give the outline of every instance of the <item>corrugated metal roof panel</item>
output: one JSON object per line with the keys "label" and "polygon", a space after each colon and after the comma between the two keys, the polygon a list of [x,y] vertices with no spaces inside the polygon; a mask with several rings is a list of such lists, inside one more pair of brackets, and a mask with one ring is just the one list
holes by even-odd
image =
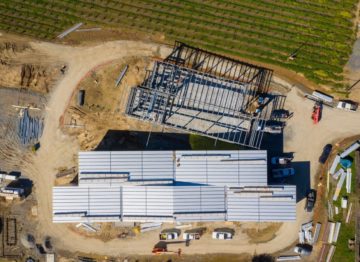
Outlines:
{"label": "corrugated metal roof panel", "polygon": [[225,192],[224,187],[216,186],[174,186],[174,213],[180,213],[203,212],[225,212]]}
{"label": "corrugated metal roof panel", "polygon": [[176,169],[175,180],[179,182],[186,182],[198,184],[237,186],[263,186],[267,185],[267,156],[266,151],[243,151],[235,150],[213,151],[176,151]]}
{"label": "corrugated metal roof panel", "polygon": [[173,216],[173,187],[169,186],[136,186],[132,187],[128,186],[129,187],[123,187],[123,207],[124,205],[123,214],[125,216]]}
{"label": "corrugated metal roof panel", "polygon": [[[104,221],[105,217],[112,216],[111,221],[119,221],[121,214],[121,187],[116,188],[102,187],[94,188],[96,187],[72,187],[53,187],[53,222],[85,222],[90,220],[93,221]],[[94,216],[91,218],[87,218],[83,216]]]}
{"label": "corrugated metal roof panel", "polygon": [[[103,174],[103,176],[109,176],[119,174],[129,174],[131,180],[168,179],[173,179],[174,168],[173,151],[104,151],[102,152],[96,151],[90,152],[79,152],[79,171],[80,185],[88,185],[92,184],[88,181],[84,182],[80,179],[90,175],[86,173],[94,173]],[[112,182],[110,179],[109,184],[117,186],[121,183],[119,182]]]}
{"label": "corrugated metal roof panel", "polygon": [[251,192],[251,189],[245,188],[242,190],[249,193],[236,193],[230,189],[227,193],[227,216],[229,221],[287,221],[296,219],[296,186],[289,186],[273,187],[269,186],[268,189],[272,193],[271,197],[268,193],[265,197],[263,193],[264,189],[259,188],[259,194],[255,191]]}

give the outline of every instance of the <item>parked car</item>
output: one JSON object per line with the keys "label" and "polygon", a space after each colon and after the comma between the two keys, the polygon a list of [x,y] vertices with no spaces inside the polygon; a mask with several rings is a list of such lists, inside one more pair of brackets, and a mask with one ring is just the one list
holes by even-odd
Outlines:
{"label": "parked car", "polygon": [[307,195],[306,203],[305,208],[307,212],[311,212],[313,209],[315,205],[316,199],[316,191],[312,189]]}
{"label": "parked car", "polygon": [[337,108],[339,109],[351,111],[356,111],[358,107],[358,104],[352,101],[348,100],[342,100],[338,102]]}
{"label": "parked car", "polygon": [[230,240],[232,239],[235,232],[233,229],[227,228],[218,228],[213,231],[212,236],[213,239],[224,240]]}
{"label": "parked car", "polygon": [[200,239],[201,236],[205,233],[206,229],[207,228],[202,227],[200,228],[196,228],[188,230],[186,230],[183,234],[183,239],[186,240],[196,240]]}
{"label": "parked car", "polygon": [[273,169],[272,172],[273,178],[283,178],[295,175],[295,171],[294,168],[281,168],[277,169]]}
{"label": "parked car", "polygon": [[320,157],[319,158],[319,162],[323,164],[325,163],[328,158],[330,154],[332,149],[332,145],[331,144],[327,144],[323,149],[323,151]]}
{"label": "parked car", "polygon": [[257,131],[261,131],[269,133],[278,134],[282,133],[282,131],[284,127],[284,123],[275,121],[268,121],[268,122],[258,125],[257,130]]}
{"label": "parked car", "polygon": [[163,229],[159,235],[159,239],[162,240],[171,240],[178,239],[181,233],[182,232],[178,229],[164,229],[164,231]]}
{"label": "parked car", "polygon": [[309,256],[310,255],[312,251],[312,247],[309,245],[301,244],[299,244],[295,246],[294,251],[296,253],[300,255],[307,256]]}
{"label": "parked car", "polygon": [[272,117],[275,118],[285,118],[283,119],[289,118],[290,114],[291,113],[287,110],[281,109],[277,109],[279,110],[274,110],[272,113]]}
{"label": "parked car", "polygon": [[272,157],[271,160],[271,164],[274,165],[285,165],[291,163],[291,162],[293,158],[287,157]]}

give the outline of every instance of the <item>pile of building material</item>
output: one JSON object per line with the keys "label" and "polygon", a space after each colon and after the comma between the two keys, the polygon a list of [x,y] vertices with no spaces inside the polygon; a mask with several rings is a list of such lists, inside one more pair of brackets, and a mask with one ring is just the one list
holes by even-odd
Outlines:
{"label": "pile of building material", "polygon": [[355,142],[350,146],[346,149],[344,151],[341,155],[340,153],[340,157],[343,158],[347,157],[347,156],[359,148],[360,148],[360,140],[359,140]]}
{"label": "pile of building material", "polygon": [[318,91],[313,91],[313,93],[311,94],[305,94],[305,98],[306,97],[311,100],[318,102],[322,102],[321,103],[326,105],[330,107],[334,107],[335,106],[334,102],[334,98],[331,96],[322,92]]}
{"label": "pile of building material", "polygon": [[330,168],[329,173],[332,175],[334,175],[336,171],[336,169],[338,165],[340,162],[341,158],[339,154],[337,155],[336,156]]}
{"label": "pile of building material", "polygon": [[38,117],[31,117],[29,114],[29,110],[25,108],[22,112],[20,119],[19,117],[18,128],[18,135],[20,140],[23,145],[28,145],[31,143],[39,142],[38,141],[42,134],[43,130],[43,120]]}
{"label": "pile of building material", "polygon": [[337,201],[337,199],[339,195],[344,182],[347,175],[346,173],[343,173],[340,178],[337,184],[333,198],[333,201]]}
{"label": "pile of building material", "polygon": [[342,168],[339,169],[339,170],[335,172],[332,176],[334,179],[334,180],[338,180],[339,177],[345,173],[344,169]]}
{"label": "pile of building material", "polygon": [[346,189],[348,194],[352,193],[351,192],[351,186],[352,172],[350,168],[347,169],[346,178]]}
{"label": "pile of building material", "polygon": [[299,243],[302,244],[306,243],[306,242],[312,245],[314,243],[314,239],[312,233],[313,225],[311,220],[310,222],[303,224],[300,229],[299,236]]}
{"label": "pile of building material", "polygon": [[301,256],[300,255],[297,255],[293,256],[281,256],[277,257],[276,261],[294,261],[301,260]]}
{"label": "pile of building material", "polygon": [[315,229],[313,240],[313,244],[316,244],[318,240],[320,233],[321,227],[321,223],[317,223]]}
{"label": "pile of building material", "polygon": [[1,187],[3,188],[0,188],[0,197],[4,197],[8,200],[12,200],[14,199],[21,198],[22,197],[24,193],[24,189],[20,188],[5,187]]}
{"label": "pile of building material", "polygon": [[115,87],[119,87],[118,86],[122,80],[126,73],[128,69],[128,65],[125,66],[125,67],[121,72],[115,83]]}
{"label": "pile of building material", "polygon": [[57,36],[57,38],[61,39],[63,38],[72,32],[75,31],[83,25],[83,23],[79,23],[70,28],[65,31]]}
{"label": "pile of building material", "polygon": [[328,200],[328,217],[331,221],[333,218],[333,207],[332,203]]}
{"label": "pile of building material", "polygon": [[[332,243],[336,243],[339,235],[341,224],[340,222],[329,222],[327,226],[327,228],[325,232],[326,233],[327,233],[327,239],[327,243],[332,244]],[[326,235],[325,233],[324,237],[325,239]]]}
{"label": "pile of building material", "polygon": [[359,148],[360,148],[360,140],[359,140],[355,142],[350,146],[343,151],[343,153],[337,155],[334,160],[331,166],[329,171],[332,176],[334,176],[337,170],[336,170],[341,160],[344,159],[353,152]]}
{"label": "pile of building material", "polygon": [[150,231],[159,229],[161,227],[162,223],[159,223],[156,222],[152,223],[142,223],[140,226],[140,232],[142,233]]}
{"label": "pile of building material", "polygon": [[351,215],[352,209],[352,203],[350,203],[350,204],[346,218],[345,222],[348,223],[350,222]]}
{"label": "pile of building material", "polygon": [[331,261],[333,256],[335,252],[335,248],[337,248],[333,245],[331,245],[326,259],[326,262],[330,262]]}
{"label": "pile of building material", "polygon": [[5,173],[7,172],[1,172],[0,170],[0,183],[2,183],[2,182],[7,180],[9,181],[13,181],[17,180],[18,176],[11,174]]}
{"label": "pile of building material", "polygon": [[0,174],[0,197],[5,197],[6,200],[11,200],[22,197],[24,193],[24,189],[20,188],[15,188],[11,187],[7,181],[11,181],[10,183],[17,180],[19,176],[18,176],[14,174],[9,174],[6,172],[1,171]]}
{"label": "pile of building material", "polygon": [[95,233],[96,231],[97,233],[98,229],[88,223],[80,223],[75,226],[78,228],[80,228],[81,227],[85,229],[86,231]]}

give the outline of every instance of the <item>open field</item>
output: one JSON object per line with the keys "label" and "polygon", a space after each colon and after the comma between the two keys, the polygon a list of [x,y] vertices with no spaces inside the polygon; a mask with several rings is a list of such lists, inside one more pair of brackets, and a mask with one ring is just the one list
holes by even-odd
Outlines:
{"label": "open field", "polygon": [[[150,0],[142,0],[138,1],[122,0],[93,1],[85,0],[78,1],[44,0],[35,1],[29,0],[16,0],[10,1],[0,0],[0,30],[18,33],[45,39],[54,39],[61,32],[78,22],[84,22],[89,26],[95,26],[133,29],[151,34],[158,33],[164,33],[169,44],[174,39],[179,40],[214,51],[283,67],[300,73],[309,79],[320,84],[326,84],[340,89],[344,87],[343,68],[347,61],[356,35],[354,22],[357,0],[347,0],[339,2],[314,1],[308,0],[296,1],[280,0],[282,1],[268,0],[255,1],[249,0],[234,1],[226,0],[217,1],[181,0],[162,1]],[[289,60],[289,56],[295,52],[297,57],[293,60]]]}

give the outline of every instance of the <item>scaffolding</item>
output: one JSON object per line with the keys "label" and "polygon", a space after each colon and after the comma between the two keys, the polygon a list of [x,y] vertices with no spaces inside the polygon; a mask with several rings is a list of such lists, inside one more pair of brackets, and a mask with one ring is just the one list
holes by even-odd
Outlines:
{"label": "scaffolding", "polygon": [[[175,128],[225,141],[255,148],[260,148],[263,135],[263,127],[267,120],[271,118],[272,111],[283,107],[284,101],[277,96],[268,93],[272,72],[264,68],[254,66],[205,51],[201,49],[191,47],[176,41],[173,52],[163,61],[156,61],[152,70],[147,70],[144,82],[131,90],[126,110],[127,115],[146,121]],[[262,106],[261,111],[256,113],[251,109],[257,101],[259,95],[268,97],[267,104]]]}

